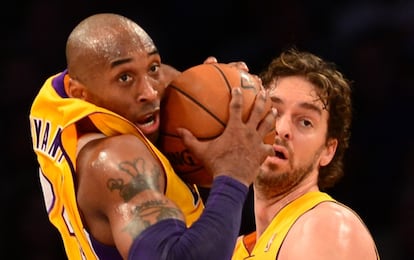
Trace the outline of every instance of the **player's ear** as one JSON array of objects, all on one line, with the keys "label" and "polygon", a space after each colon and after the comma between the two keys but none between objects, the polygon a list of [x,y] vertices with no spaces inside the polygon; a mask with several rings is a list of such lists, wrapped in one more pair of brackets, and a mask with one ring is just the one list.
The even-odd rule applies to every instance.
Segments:
[{"label": "player's ear", "polygon": [[321,155],[320,162],[320,166],[324,166],[328,165],[331,161],[335,154],[338,143],[338,140],[336,139],[331,139],[327,141],[327,144],[324,150]]},{"label": "player's ear", "polygon": [[67,81],[65,81],[65,90],[68,96],[74,98],[85,99],[86,96],[85,89],[82,83],[81,83],[75,79],[69,77]]}]

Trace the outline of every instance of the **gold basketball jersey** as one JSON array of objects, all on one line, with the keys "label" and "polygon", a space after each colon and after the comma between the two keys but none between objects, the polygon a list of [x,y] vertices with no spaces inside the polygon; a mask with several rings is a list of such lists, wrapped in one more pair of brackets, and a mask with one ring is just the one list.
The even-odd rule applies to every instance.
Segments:
[{"label": "gold basketball jersey", "polygon": [[[238,238],[232,260],[253,259],[267,260],[269,259],[276,260],[280,248],[289,230],[298,218],[310,209],[314,207],[318,204],[325,201],[336,201],[327,194],[322,192],[309,192],[286,206],[275,216],[270,224],[260,237],[258,241],[256,241],[256,232]],[[249,244],[253,243],[256,242],[251,253],[248,252]]]},{"label": "gold basketball jersey", "polygon": [[165,195],[177,204],[186,217],[186,223],[188,227],[198,219],[202,212],[204,205],[200,197],[197,187],[185,184],[176,174],[168,161],[160,151],[143,135],[137,127],[122,117],[110,111],[79,99],[69,98],[64,91],[64,84],[67,84],[68,77],[65,71],[49,78],[41,88],[32,105],[30,113],[30,123],[33,149],[36,154],[39,165],[39,175],[49,220],[59,231],[63,240],[66,253],[69,259],[98,259],[91,244],[89,235],[82,223],[79,210],[76,203],[75,190],[76,153],[78,137],[75,124],[80,119],[88,117],[102,133],[108,136],[123,134],[133,134],[142,141],[160,162],[166,175],[166,188]]}]

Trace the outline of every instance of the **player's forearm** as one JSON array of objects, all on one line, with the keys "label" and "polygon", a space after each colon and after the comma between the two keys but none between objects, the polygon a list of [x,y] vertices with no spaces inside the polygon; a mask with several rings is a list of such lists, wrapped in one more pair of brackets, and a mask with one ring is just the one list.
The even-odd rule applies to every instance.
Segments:
[{"label": "player's forearm", "polygon": [[205,210],[199,220],[192,225],[188,230],[183,222],[175,219],[170,219],[162,221],[144,231],[134,242],[129,254],[129,259],[195,259],[199,260],[204,259],[230,259],[233,251],[235,242],[237,238],[241,222],[241,217],[243,205],[248,192],[248,188],[239,182],[229,177],[222,176],[215,179],[207,201]]}]

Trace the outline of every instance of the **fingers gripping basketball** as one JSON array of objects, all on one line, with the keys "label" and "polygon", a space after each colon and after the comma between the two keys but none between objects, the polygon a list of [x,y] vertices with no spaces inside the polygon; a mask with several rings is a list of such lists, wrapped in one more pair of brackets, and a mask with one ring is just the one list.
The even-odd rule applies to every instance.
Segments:
[{"label": "fingers gripping basketball", "polygon": [[[210,187],[212,180],[212,175],[206,172],[202,164],[187,150],[176,132],[177,127],[185,128],[192,132],[194,136],[201,140],[209,140],[214,138],[221,134],[226,126],[229,116],[229,103],[231,99],[231,89],[235,87],[241,87],[243,96],[242,120],[247,121],[257,93],[260,91],[261,87],[256,78],[244,71],[226,64],[215,63],[213,64],[203,64],[195,66],[185,71],[178,77],[174,80],[166,90],[161,113],[161,121],[159,144],[160,150],[167,156],[176,172],[186,181],[190,183],[194,183],[206,187]],[[266,105],[266,109],[263,116],[270,110],[271,105],[269,101]]]}]

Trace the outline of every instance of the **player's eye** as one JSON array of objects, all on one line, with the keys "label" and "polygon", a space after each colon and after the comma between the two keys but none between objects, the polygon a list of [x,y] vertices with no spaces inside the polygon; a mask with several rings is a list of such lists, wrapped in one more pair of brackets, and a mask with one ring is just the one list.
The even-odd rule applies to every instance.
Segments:
[{"label": "player's eye", "polygon": [[159,71],[160,67],[160,64],[156,63],[157,64],[152,64],[150,67],[150,71],[151,73],[155,73]]},{"label": "player's eye", "polygon": [[312,127],[313,126],[311,121],[306,119],[302,119],[301,121],[300,119],[300,123],[303,127],[308,128]]},{"label": "player's eye", "polygon": [[131,80],[131,79],[130,75],[126,74],[124,74],[119,77],[119,81],[123,82],[127,82]]}]

